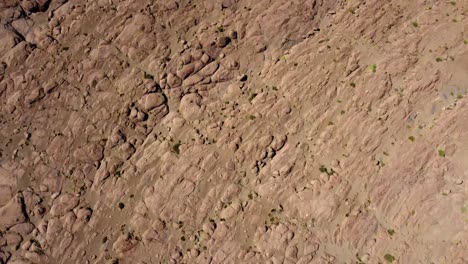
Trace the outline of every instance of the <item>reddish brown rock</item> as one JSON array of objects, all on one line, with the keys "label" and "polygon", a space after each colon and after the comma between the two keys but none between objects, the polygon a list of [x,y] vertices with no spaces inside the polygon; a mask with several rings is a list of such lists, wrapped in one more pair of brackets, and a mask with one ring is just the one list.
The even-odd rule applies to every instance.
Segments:
[{"label": "reddish brown rock", "polygon": [[138,103],[142,108],[145,111],[150,111],[162,105],[166,102],[165,96],[159,93],[150,93],[152,94],[147,94],[142,97],[138,102]]},{"label": "reddish brown rock", "polygon": [[24,210],[24,205],[23,196],[18,192],[7,204],[0,208],[0,230],[4,231],[5,230],[17,224],[23,223],[27,220]]}]

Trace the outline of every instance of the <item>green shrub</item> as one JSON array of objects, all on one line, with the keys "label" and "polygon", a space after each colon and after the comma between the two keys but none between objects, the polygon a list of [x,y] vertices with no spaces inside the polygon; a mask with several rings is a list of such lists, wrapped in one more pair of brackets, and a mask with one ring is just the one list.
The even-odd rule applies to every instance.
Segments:
[{"label": "green shrub", "polygon": [[384,258],[388,263],[392,263],[395,259],[395,257],[389,254],[386,254],[384,257]]},{"label": "green shrub", "polygon": [[444,150],[440,149],[438,151],[439,156],[444,157],[446,157],[446,154]]}]

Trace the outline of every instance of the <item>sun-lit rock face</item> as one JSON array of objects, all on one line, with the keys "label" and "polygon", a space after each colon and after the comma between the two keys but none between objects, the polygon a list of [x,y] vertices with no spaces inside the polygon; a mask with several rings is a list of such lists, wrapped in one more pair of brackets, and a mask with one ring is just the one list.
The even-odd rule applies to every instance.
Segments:
[{"label": "sun-lit rock face", "polygon": [[308,263],[468,263],[468,178],[468,29],[466,1],[260,0],[145,1],[141,0],[4,0],[0,2],[0,220],[0,263]]}]

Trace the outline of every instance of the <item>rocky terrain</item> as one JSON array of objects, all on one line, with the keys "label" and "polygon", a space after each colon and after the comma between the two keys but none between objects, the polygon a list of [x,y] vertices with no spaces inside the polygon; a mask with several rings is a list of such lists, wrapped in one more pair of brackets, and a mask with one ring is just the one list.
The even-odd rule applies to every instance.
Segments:
[{"label": "rocky terrain", "polygon": [[459,264],[468,262],[468,1],[404,0],[171,0],[1,0],[0,9],[0,263],[17,264],[42,263],[284,263],[390,263]]}]

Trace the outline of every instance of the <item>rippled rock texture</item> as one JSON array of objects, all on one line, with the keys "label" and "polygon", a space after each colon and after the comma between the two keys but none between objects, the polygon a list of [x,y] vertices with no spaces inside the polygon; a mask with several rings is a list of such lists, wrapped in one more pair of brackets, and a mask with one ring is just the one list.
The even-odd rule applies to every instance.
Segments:
[{"label": "rippled rock texture", "polygon": [[3,0],[0,7],[0,263],[18,264],[33,263],[314,263],[468,263],[468,26],[466,1],[298,0],[155,0]]}]

